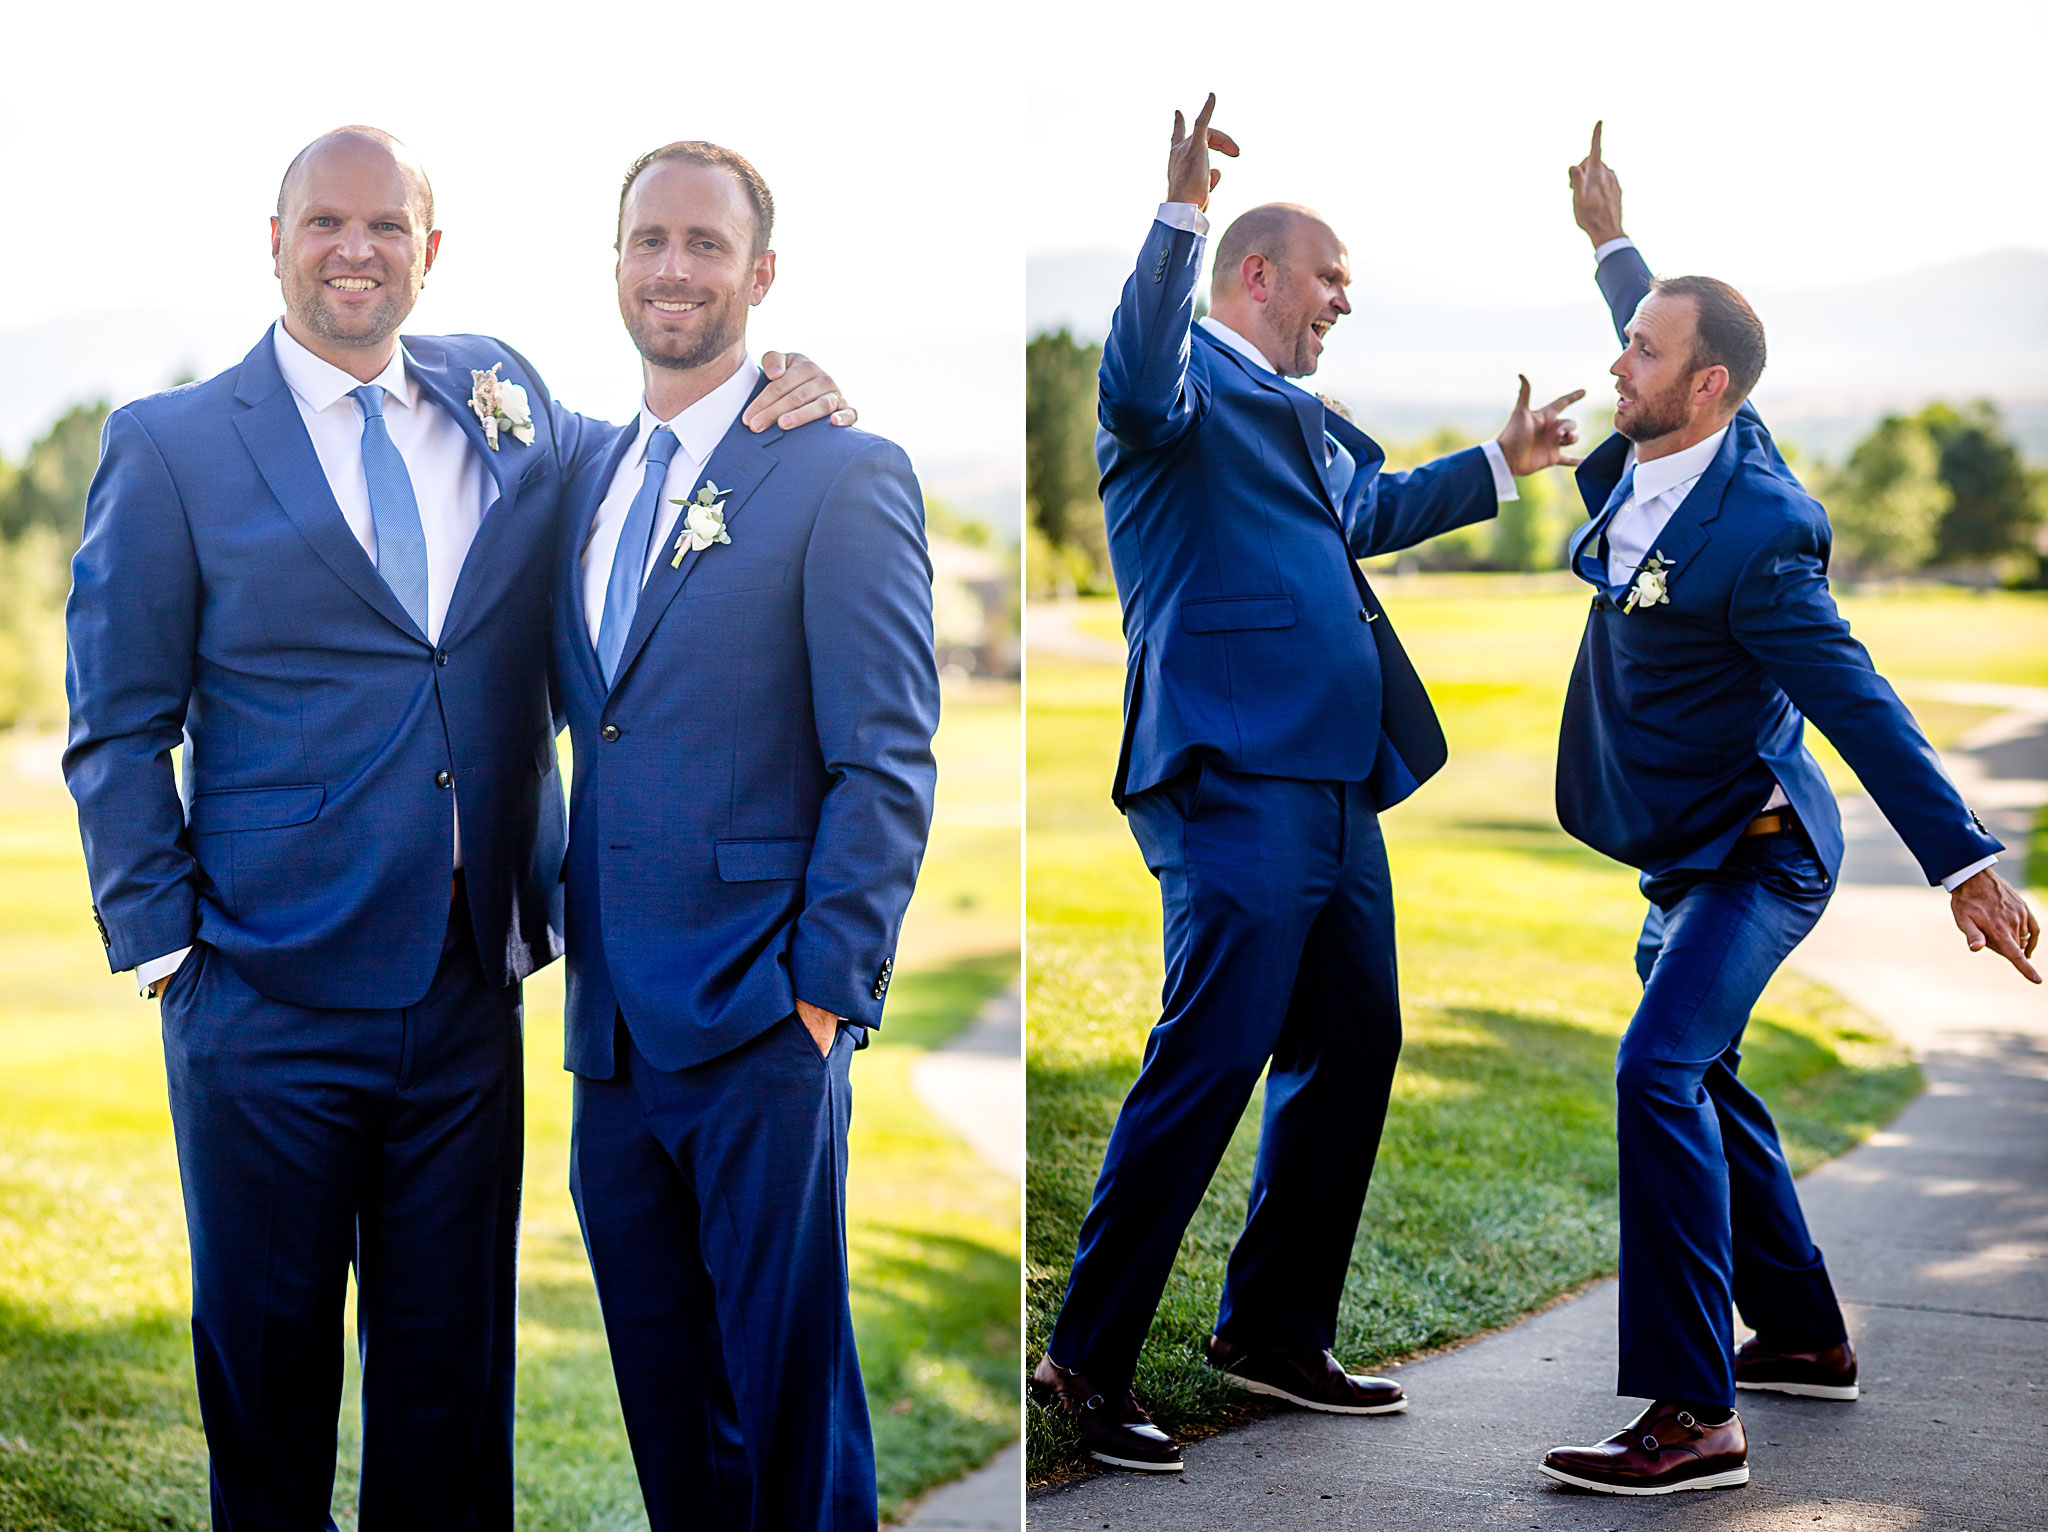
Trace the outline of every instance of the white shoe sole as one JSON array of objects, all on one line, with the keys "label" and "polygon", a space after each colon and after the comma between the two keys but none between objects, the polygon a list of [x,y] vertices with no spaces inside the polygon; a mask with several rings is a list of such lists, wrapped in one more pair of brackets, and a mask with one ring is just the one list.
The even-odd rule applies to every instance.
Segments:
[{"label": "white shoe sole", "polygon": [[1177,1462],[1169,1464],[1120,1458],[1101,1451],[1091,1451],[1090,1455],[1096,1460],[1106,1464],[1130,1470],[1154,1472],[1184,1472],[1184,1464]]},{"label": "white shoe sole", "polygon": [[1278,1398],[1307,1409],[1328,1413],[1370,1415],[1405,1412],[1409,1403],[1405,1396],[1389,1404],[1374,1406],[1345,1406],[1316,1401],[1292,1393],[1277,1387],[1219,1369],[1219,1376],[1230,1385],[1251,1393]]},{"label": "white shoe sole", "polygon": [[1860,1397],[1859,1385],[1855,1384],[1844,1386],[1816,1385],[1787,1382],[1738,1382],[1735,1387],[1742,1390],[1775,1392],[1788,1395],[1852,1402]]},{"label": "white shoe sole", "polygon": [[1539,1466],[1541,1473],[1556,1481],[1589,1491],[1626,1496],[1654,1496],[1686,1490],[1700,1490],[1744,1485],[1749,1482],[1750,1474],[1746,1464],[1739,1468],[1679,1481],[1660,1486],[1623,1486],[1600,1482],[1576,1476],[1545,1464]]}]

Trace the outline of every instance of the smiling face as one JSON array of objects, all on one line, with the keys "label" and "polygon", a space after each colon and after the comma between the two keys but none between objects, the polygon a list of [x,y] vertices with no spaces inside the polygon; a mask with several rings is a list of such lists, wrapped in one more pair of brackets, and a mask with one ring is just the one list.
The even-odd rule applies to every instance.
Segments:
[{"label": "smiling face", "polygon": [[649,364],[666,369],[690,370],[706,366],[744,347],[747,310],[765,297],[774,278],[774,252],[755,250],[757,226],[753,205],[739,178],[726,170],[685,160],[665,160],[650,165],[636,177],[622,204],[617,283],[621,315],[637,349]]},{"label": "smiling face", "polygon": [[363,136],[342,134],[318,141],[301,156],[281,193],[279,213],[271,219],[273,257],[292,333],[319,354],[377,352],[387,347],[414,306],[439,245],[439,231],[431,231],[424,177],[390,145]]},{"label": "smiling face", "polygon": [[1271,264],[1267,296],[1262,311],[1266,353],[1284,375],[1298,377],[1315,373],[1329,332],[1339,318],[1351,312],[1346,290],[1351,280],[1347,251],[1330,226],[1306,215],[1295,217],[1287,242],[1287,254],[1282,261]]},{"label": "smiling face", "polygon": [[1609,370],[1616,380],[1615,431],[1639,445],[1686,434],[1711,414],[1718,416],[1718,405],[1725,392],[1726,368],[1695,366],[1698,342],[1696,301],[1691,298],[1654,292],[1643,299],[1626,329],[1627,347]]}]

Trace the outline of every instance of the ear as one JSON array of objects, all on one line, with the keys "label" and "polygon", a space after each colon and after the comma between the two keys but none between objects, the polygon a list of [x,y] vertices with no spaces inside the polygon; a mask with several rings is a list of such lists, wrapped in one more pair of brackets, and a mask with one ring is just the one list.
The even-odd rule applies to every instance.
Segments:
[{"label": "ear", "polygon": [[431,270],[437,257],[439,245],[442,237],[442,231],[437,229],[430,232],[425,243],[425,263],[423,267],[423,274]]},{"label": "ear", "polygon": [[764,300],[773,283],[776,272],[776,253],[771,249],[754,258],[753,277],[748,299],[750,306],[758,305]]},{"label": "ear", "polygon": [[282,278],[281,263],[281,220],[274,215],[269,218],[270,238],[270,246],[273,262],[273,274]]},{"label": "ear", "polygon": [[1246,256],[1241,263],[1240,278],[1242,288],[1254,301],[1263,303],[1268,300],[1270,293],[1271,267],[1265,256],[1254,253]]},{"label": "ear", "polygon": [[1725,410],[1730,380],[1728,369],[1720,364],[1715,364],[1695,374],[1692,401],[1696,407],[1717,413]]}]

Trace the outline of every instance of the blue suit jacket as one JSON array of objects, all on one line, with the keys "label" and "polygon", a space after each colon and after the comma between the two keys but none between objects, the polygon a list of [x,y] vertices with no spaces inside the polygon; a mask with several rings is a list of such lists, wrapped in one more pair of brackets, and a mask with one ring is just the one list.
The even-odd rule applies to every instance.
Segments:
[{"label": "blue suit jacket", "polygon": [[797,997],[867,1026],[879,1025],[899,930],[927,841],[936,775],[931,746],[939,704],[921,495],[905,455],[894,444],[853,428],[750,431],[737,420],[708,461],[703,478],[721,487],[730,541],[672,561],[673,536],[648,577],[609,691],[587,633],[580,552],[611,479],[637,433],[630,424],[577,480],[565,518],[553,642],[575,755],[567,877],[568,961],[567,1067],[587,1077],[611,1077],[615,1017],[622,1013],[640,1051],[659,1069],[680,1070],[730,1050],[791,1013]]},{"label": "blue suit jacket", "polygon": [[[1156,221],[1116,311],[1101,363],[1098,450],[1111,556],[1129,648],[1123,747],[1113,791],[1117,802],[1173,777],[1200,752],[1239,772],[1306,779],[1367,781],[1382,809],[1402,800],[1443,764],[1446,744],[1426,693],[1354,559],[1403,548],[1497,512],[1496,490],[1483,451],[1474,448],[1406,473],[1382,473],[1383,450],[1303,388],[1255,366],[1192,322],[1203,238]],[[1322,473],[1326,429],[1352,453],[1357,469],[1341,505],[1333,503]]]},{"label": "blue suit jacket", "polygon": [[[406,337],[417,383],[463,424],[497,486],[454,590],[438,646],[428,643],[381,578],[336,505],[267,333],[241,364],[208,381],[134,402],[108,417],[67,609],[71,730],[63,766],[79,812],[96,913],[116,972],[204,939],[258,992],[312,1007],[401,1008],[424,996],[442,954],[458,800],[471,922],[487,974],[497,984],[513,983],[560,953],[558,876],[565,832],[547,689],[548,624],[561,491],[586,425],[554,407],[540,379],[516,352],[489,337]],[[488,452],[470,408],[471,370],[496,363],[529,393],[536,440]],[[185,741],[182,800],[170,759]]]},{"label": "blue suit jacket", "polygon": [[[1678,867],[1718,867],[1746,824],[1781,784],[1832,878],[1844,852],[1839,811],[1819,767],[1802,743],[1804,719],[1812,718],[1851,765],[1933,882],[2000,849],[1946,780],[1934,751],[1834,607],[1826,577],[1832,537],[1825,511],[1795,479],[1751,404],[1743,403],[1714,460],[1673,515],[1653,549],[1669,562],[1668,603],[1623,612],[1628,585],[1607,586],[1604,560],[1566,701],[1557,767],[1557,807],[1563,828],[1595,849],[1653,875]],[[1620,332],[1651,285],[1650,271],[1634,248],[1623,248],[1601,262],[1598,279]],[[1583,501],[1595,519],[1624,471],[1628,442],[1616,433],[1591,453],[1576,474]],[[1570,540],[1573,568],[1596,528],[1590,520]]]}]

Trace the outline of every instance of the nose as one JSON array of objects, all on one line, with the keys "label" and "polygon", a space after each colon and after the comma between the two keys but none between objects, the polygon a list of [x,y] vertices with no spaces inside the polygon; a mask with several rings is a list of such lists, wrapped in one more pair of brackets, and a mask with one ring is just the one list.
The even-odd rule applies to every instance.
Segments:
[{"label": "nose", "polygon": [[657,272],[660,278],[671,281],[687,281],[691,275],[686,248],[679,243],[671,243],[666,251]]},{"label": "nose", "polygon": [[1620,380],[1627,381],[1628,373],[1626,366],[1627,354],[1624,350],[1616,359],[1609,369],[1610,375]]},{"label": "nose", "polygon": [[345,225],[336,247],[337,254],[347,261],[360,263],[369,260],[373,253],[373,245],[366,226],[352,222]]},{"label": "nose", "polygon": [[1331,304],[1339,314],[1348,315],[1352,310],[1345,287],[1339,286],[1336,290]]}]

